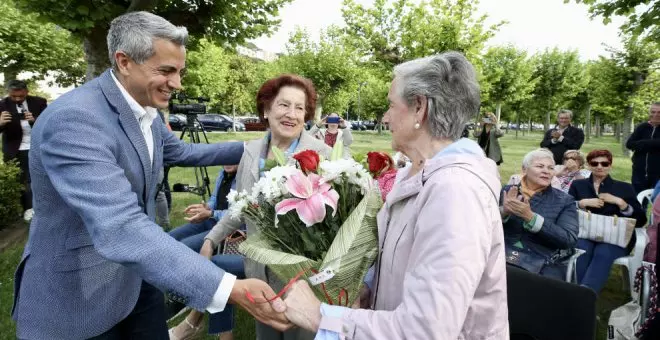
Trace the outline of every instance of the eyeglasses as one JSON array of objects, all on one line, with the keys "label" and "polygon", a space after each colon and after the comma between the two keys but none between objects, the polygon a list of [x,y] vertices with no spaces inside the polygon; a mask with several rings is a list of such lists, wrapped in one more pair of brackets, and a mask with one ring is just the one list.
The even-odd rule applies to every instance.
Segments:
[{"label": "eyeglasses", "polygon": [[593,162],[589,162],[589,164],[590,166],[595,168],[596,167],[599,165],[603,167],[609,167],[611,163],[607,161],[599,162],[591,161]]}]

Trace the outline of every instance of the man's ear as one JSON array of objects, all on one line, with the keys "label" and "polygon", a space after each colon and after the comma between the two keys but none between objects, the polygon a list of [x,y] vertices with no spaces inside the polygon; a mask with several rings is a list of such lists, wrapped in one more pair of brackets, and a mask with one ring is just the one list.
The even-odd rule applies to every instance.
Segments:
[{"label": "man's ear", "polygon": [[132,60],[122,51],[117,51],[114,55],[117,67],[119,73],[125,76],[130,74],[131,62]]}]

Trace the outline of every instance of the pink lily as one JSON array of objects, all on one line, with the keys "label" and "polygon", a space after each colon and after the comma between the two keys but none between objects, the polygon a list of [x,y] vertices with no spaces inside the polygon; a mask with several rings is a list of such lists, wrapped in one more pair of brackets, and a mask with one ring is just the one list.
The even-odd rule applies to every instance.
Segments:
[{"label": "pink lily", "polygon": [[285,185],[287,189],[295,198],[286,199],[278,203],[275,208],[277,215],[283,215],[296,208],[300,220],[308,227],[323,221],[326,215],[326,211],[325,204],[329,205],[333,210],[333,217],[336,212],[339,195],[334,189],[332,189],[330,184],[321,182],[321,176],[311,173],[306,176],[300,170],[288,177]]}]

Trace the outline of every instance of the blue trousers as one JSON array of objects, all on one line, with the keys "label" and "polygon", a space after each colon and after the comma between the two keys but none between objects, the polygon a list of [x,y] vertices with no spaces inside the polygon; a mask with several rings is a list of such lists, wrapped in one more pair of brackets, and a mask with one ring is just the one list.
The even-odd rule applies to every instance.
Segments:
[{"label": "blue trousers", "polygon": [[[169,234],[193,250],[199,252],[204,242],[204,238],[216,223],[215,220],[210,219],[201,223],[193,224],[187,224],[174,229]],[[218,313],[210,314],[209,321],[209,334],[216,334],[232,330],[234,325],[233,305],[228,303],[223,311]],[[236,275],[238,279],[244,279],[245,277],[243,256],[237,255],[216,255],[211,258],[211,261],[226,272]]]},{"label": "blue trousers", "polygon": [[612,244],[596,242],[584,239],[578,239],[577,248],[587,251],[578,258],[576,267],[577,273],[577,279],[579,283],[588,287],[599,293],[607,281],[613,263],[616,259],[627,255],[626,249]]}]

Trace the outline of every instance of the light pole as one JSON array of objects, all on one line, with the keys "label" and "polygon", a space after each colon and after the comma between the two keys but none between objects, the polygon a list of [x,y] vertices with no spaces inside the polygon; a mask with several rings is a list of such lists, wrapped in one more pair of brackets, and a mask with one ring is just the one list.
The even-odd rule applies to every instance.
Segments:
[{"label": "light pole", "polygon": [[367,85],[367,82],[365,81],[358,83],[358,102],[357,106],[358,116],[358,122],[361,121],[361,87]]}]

